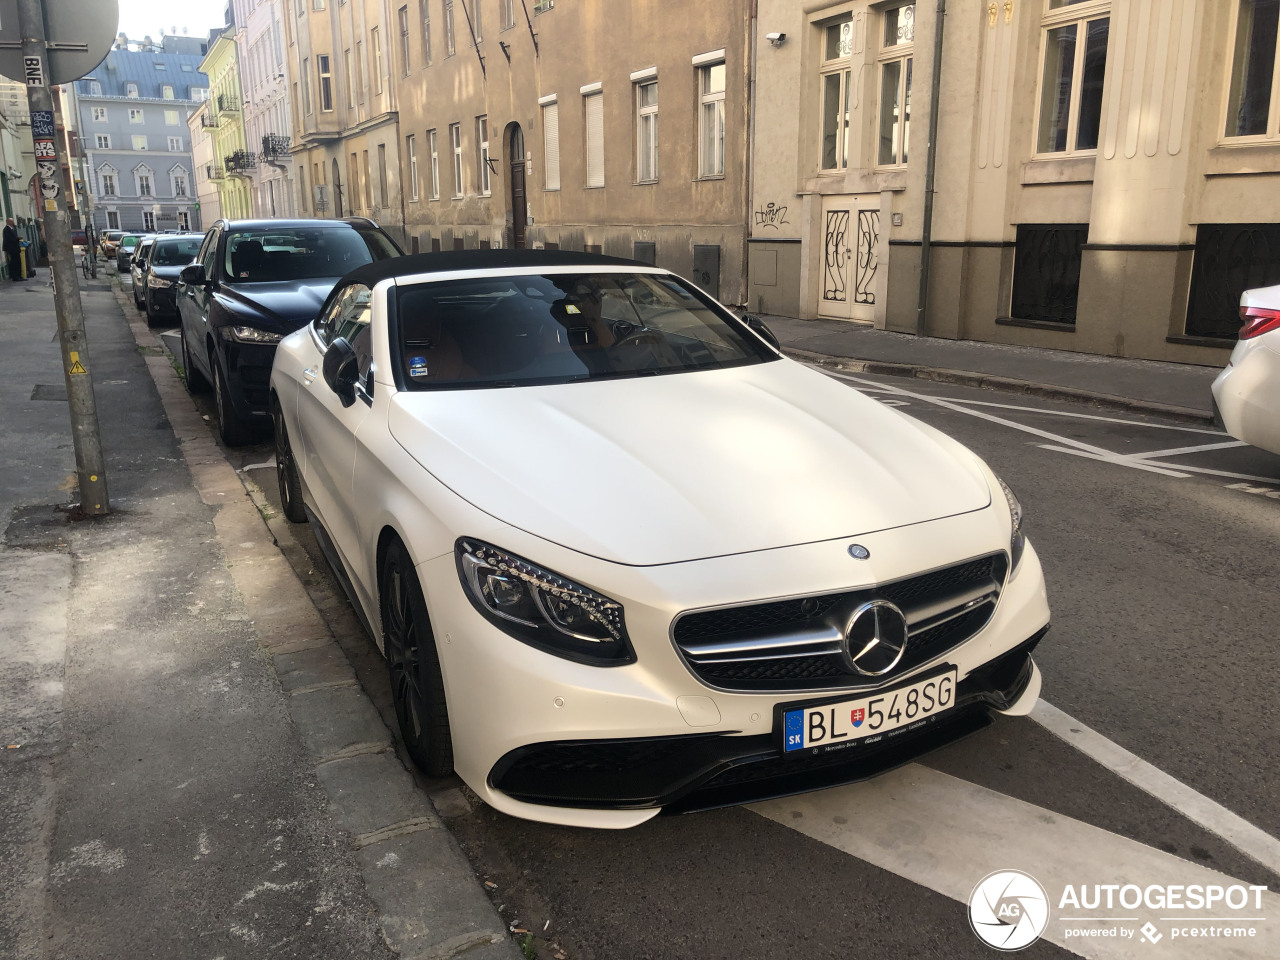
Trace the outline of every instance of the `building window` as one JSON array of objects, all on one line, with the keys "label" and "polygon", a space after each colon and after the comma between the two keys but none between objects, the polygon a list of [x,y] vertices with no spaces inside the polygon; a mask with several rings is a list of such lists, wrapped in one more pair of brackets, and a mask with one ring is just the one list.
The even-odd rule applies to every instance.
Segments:
[{"label": "building window", "polygon": [[116,196],[117,194],[115,178],[115,174],[107,174],[103,173],[101,177],[102,194],[105,196]]},{"label": "building window", "polygon": [[406,153],[408,157],[409,177],[409,198],[413,201],[419,200],[419,184],[418,161],[416,151],[416,138],[413,134],[406,137]]},{"label": "building window", "polygon": [[189,214],[185,211],[178,211],[176,215],[179,229],[185,232],[190,231],[190,225]]},{"label": "building window", "polygon": [[191,95],[190,99],[196,102],[205,102],[209,97],[208,88],[198,87],[191,87],[190,90]]},{"label": "building window", "polygon": [[162,99],[169,100],[175,99],[173,86],[169,85],[164,85],[162,88]]},{"label": "building window", "polygon": [[377,151],[379,170],[379,192],[380,206],[382,210],[387,210],[389,203],[388,169],[386,159],[386,144],[377,144]]},{"label": "building window", "polygon": [[111,142],[110,135],[98,134],[100,135],[96,135],[96,145],[97,149],[111,149]]},{"label": "building window", "polygon": [[138,98],[138,87],[136,83],[128,83],[126,86],[126,96],[129,98]]},{"label": "building window", "polygon": [[310,82],[310,63],[308,58],[303,58],[301,68],[301,84],[303,104],[303,111],[305,116],[309,116],[313,113]]},{"label": "building window", "polygon": [[1017,228],[1012,289],[1011,316],[1018,319],[1071,326],[1075,325],[1083,248],[1088,234],[1088,224],[1019,224]]},{"label": "building window", "polygon": [[823,32],[823,61],[820,79],[821,92],[822,130],[820,167],[824,170],[839,170],[847,168],[849,157],[850,113],[852,74],[853,21],[847,16],[838,22],[827,25]]},{"label": "building window", "polygon": [[585,188],[599,188],[605,186],[604,155],[604,126],[603,95],[596,83],[594,91],[583,93],[585,144]]},{"label": "building window", "polygon": [[106,212],[107,224],[107,229],[116,230],[120,229],[119,212],[115,210],[110,210]]},{"label": "building window", "polygon": [[178,197],[187,197],[187,186],[186,175],[182,173],[176,173],[172,175],[173,196]]},{"label": "building window", "polygon": [[723,61],[718,63],[702,65],[698,67],[699,99],[699,178],[724,176],[725,146],[725,91],[726,67]]},{"label": "building window", "polygon": [[424,66],[431,64],[432,60],[430,8],[432,0],[419,0],[420,19],[422,26],[422,43],[423,47],[422,60]]},{"label": "building window", "polygon": [[535,16],[544,13],[553,9],[555,4],[555,0],[537,0],[534,4],[534,12]]},{"label": "building window", "polygon": [[514,0],[500,0],[501,20],[501,29],[511,29],[514,25]]},{"label": "building window", "polygon": [[343,54],[344,60],[344,83],[346,91],[346,105],[349,110],[354,106],[354,91],[351,49],[346,49]]},{"label": "building window", "polygon": [[108,118],[108,112],[106,107],[94,107],[92,113],[94,122],[107,122]]},{"label": "building window", "polygon": [[363,48],[363,41],[357,41],[356,48],[356,68],[359,73],[358,82],[358,92],[359,90],[358,102],[362,104],[366,102],[367,97],[366,69]]},{"label": "building window", "polygon": [[374,89],[375,94],[381,94],[383,90],[383,62],[379,28],[375,27],[370,30],[371,46],[373,55]]},{"label": "building window", "polygon": [[1277,86],[1280,82],[1280,64],[1276,59],[1277,38],[1280,16],[1280,4],[1275,0],[1238,0],[1225,132],[1226,137],[1277,136],[1280,132],[1275,121],[1270,120],[1272,103],[1278,99]]},{"label": "building window", "polygon": [[462,198],[463,192],[462,152],[460,134],[460,124],[451,124],[449,130],[453,161],[453,198]]},{"label": "building window", "polygon": [[168,148],[169,152],[182,152],[184,149],[184,140],[180,137],[168,137]]},{"label": "building window", "polygon": [[156,228],[155,225],[155,214],[151,211],[145,211],[142,213],[143,221],[143,227],[146,232],[154,232]]},{"label": "building window", "polygon": [[410,56],[410,35],[408,6],[403,6],[398,11],[400,38],[401,68],[402,75],[409,76],[411,63]]},{"label": "building window", "polygon": [[1078,0],[1048,0],[1046,12],[1042,20],[1043,60],[1036,152],[1042,154],[1097,150],[1109,29],[1109,3],[1090,3],[1082,10],[1077,6]]},{"label": "building window", "polygon": [[636,83],[637,137],[637,181],[648,182],[657,180],[657,152],[658,86],[656,79]]},{"label": "building window", "polygon": [[317,55],[317,69],[319,88],[319,104],[321,112],[333,112],[332,79],[330,60],[329,55]]},{"label": "building window", "polygon": [[164,113],[166,125],[178,125],[181,121],[179,115],[179,111],[175,110],[165,110]]},{"label": "building window", "polygon": [[556,191],[560,190],[560,158],[558,112],[558,104],[554,99],[541,106],[544,144],[544,186],[546,190]]},{"label": "building window", "polygon": [[143,135],[134,135],[132,138],[132,148],[136,151],[146,151],[148,148],[147,136]]},{"label": "building window", "polygon": [[129,108],[129,122],[132,124],[141,124],[145,122],[144,110],[138,108]]},{"label": "building window", "polygon": [[429,154],[430,198],[437,201],[440,197],[439,182],[439,165],[437,132],[434,128],[427,131]]},{"label": "building window", "polygon": [[313,0],[312,9],[315,11],[324,11],[326,7],[325,0]]},{"label": "building window", "polygon": [[483,40],[482,32],[482,11],[481,0],[473,0],[470,8],[471,20],[471,29],[473,34],[475,45]]},{"label": "building window", "polygon": [[138,174],[138,195],[141,197],[148,197],[152,196],[151,176],[147,174]]},{"label": "building window", "polygon": [[454,23],[454,5],[453,0],[443,0],[444,31],[445,53],[446,57],[455,55],[456,47]]},{"label": "building window", "polygon": [[89,94],[92,96],[102,96],[102,88],[100,82],[96,81],[90,81],[89,86]]},{"label": "building window", "polygon": [[880,90],[878,124],[878,142],[876,162],[881,166],[901,166],[908,162],[911,87],[913,67],[914,33],[914,3],[885,10],[883,16],[883,28],[878,60]]},{"label": "building window", "polygon": [[480,194],[484,196],[491,195],[489,139],[487,116],[478,116],[476,120],[477,170],[477,181],[480,187]]}]

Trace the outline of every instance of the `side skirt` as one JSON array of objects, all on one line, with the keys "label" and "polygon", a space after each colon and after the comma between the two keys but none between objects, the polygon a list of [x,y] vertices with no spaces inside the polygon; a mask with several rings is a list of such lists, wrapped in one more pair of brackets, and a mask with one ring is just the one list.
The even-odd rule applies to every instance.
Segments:
[{"label": "side skirt", "polygon": [[366,632],[382,653],[382,645],[365,614],[352,580],[349,576],[332,540],[316,515],[307,504],[304,495],[304,507],[308,521],[329,567],[342,587],[347,598]]}]

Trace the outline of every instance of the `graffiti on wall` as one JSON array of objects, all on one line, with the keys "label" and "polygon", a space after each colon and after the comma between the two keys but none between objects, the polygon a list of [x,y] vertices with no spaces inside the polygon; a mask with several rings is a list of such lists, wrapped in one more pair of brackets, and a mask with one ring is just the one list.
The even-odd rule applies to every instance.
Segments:
[{"label": "graffiti on wall", "polygon": [[788,225],[789,221],[786,216],[788,207],[784,205],[778,205],[773,202],[769,202],[764,206],[754,212],[756,227],[771,228],[776,229],[782,225]]}]

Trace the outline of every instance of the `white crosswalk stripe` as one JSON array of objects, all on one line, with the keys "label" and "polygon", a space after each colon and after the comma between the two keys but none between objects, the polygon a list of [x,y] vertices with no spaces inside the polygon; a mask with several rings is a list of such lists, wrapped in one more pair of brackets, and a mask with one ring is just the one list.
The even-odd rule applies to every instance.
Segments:
[{"label": "white crosswalk stripe", "polygon": [[[911,764],[871,781],[752,805],[754,812],[878,867],[956,900],[956,936],[970,936],[966,905],[974,886],[990,872],[1012,868],[1032,875],[1046,890],[1050,899],[1050,919],[1042,937],[1081,956],[1101,960],[1139,956],[1215,960],[1280,957],[1280,894],[1249,891],[1248,910],[1163,910],[1147,907],[1125,910],[1117,903],[1110,909],[1060,908],[1065,887],[1100,884],[1135,885],[1144,891],[1153,885],[1195,885],[1225,887],[1239,883],[1217,872],[1127,838],[917,764]],[[1192,936],[1190,929],[1255,928],[1256,937]],[[1070,930],[1117,930],[1133,930],[1133,936],[1071,936]],[[1157,945],[1142,942],[1140,928],[1150,920],[1161,937]],[[1094,917],[1126,917],[1126,921],[1092,921]],[[1223,918],[1238,912],[1243,919],[1213,920],[1196,918]]]}]

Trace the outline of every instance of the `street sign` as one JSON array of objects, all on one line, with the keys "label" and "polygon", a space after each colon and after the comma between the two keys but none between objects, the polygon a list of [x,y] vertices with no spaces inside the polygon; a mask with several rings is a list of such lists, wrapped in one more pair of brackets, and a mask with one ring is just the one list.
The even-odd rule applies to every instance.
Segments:
[{"label": "street sign", "polygon": [[0,75],[35,86],[69,83],[91,73],[105,58],[115,39],[119,23],[119,0],[45,0],[45,17],[48,46],[48,61],[42,75],[40,61],[30,64],[22,53],[17,11],[18,0],[0,0]]}]

